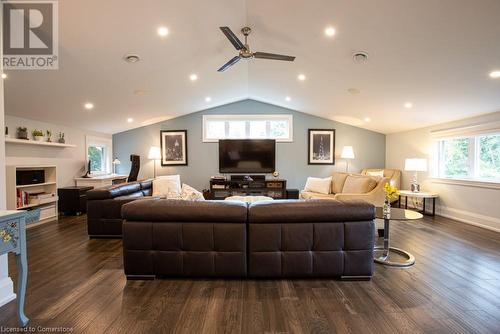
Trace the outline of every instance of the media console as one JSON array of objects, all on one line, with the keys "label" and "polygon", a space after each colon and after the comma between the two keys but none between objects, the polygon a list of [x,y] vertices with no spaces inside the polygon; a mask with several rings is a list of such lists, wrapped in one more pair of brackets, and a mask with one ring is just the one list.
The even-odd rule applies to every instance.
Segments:
[{"label": "media console", "polygon": [[287,199],[286,180],[280,179],[266,179],[264,175],[251,175],[249,180],[245,175],[232,175],[230,180],[218,179],[210,179],[210,198],[217,200],[224,199],[230,196],[266,196],[275,199]]}]

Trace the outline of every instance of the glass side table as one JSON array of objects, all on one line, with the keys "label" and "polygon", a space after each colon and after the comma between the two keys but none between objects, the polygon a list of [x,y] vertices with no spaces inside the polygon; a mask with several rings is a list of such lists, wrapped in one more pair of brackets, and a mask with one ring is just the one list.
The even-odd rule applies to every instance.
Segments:
[{"label": "glass side table", "polygon": [[[391,208],[389,215],[384,215],[382,207],[376,207],[376,219],[384,219],[384,246],[375,246],[375,255],[374,262],[382,264],[397,267],[407,267],[412,266],[415,262],[415,257],[407,251],[394,247],[390,247],[390,220],[415,220],[423,218],[422,214],[414,211],[396,208]],[[402,256],[407,259],[404,261],[392,261],[390,257],[391,252]]]}]

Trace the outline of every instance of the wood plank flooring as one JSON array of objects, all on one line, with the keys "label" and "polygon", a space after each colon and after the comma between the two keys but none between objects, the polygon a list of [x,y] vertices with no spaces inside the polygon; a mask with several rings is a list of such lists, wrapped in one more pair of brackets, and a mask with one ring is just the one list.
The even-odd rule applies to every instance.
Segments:
[{"label": "wood plank flooring", "polygon": [[[374,278],[370,281],[300,280],[184,280],[126,281],[122,271],[121,240],[87,239],[85,217],[67,217],[55,222],[28,229],[29,276],[26,312],[35,331],[53,327],[71,328],[73,333],[418,333],[500,333],[500,234],[439,217],[416,221],[391,223],[392,245],[410,251],[416,258],[416,265],[408,269],[390,268],[377,264]],[[14,301],[0,308],[0,324],[5,332],[9,326],[17,326]],[[12,255],[9,259],[10,272],[15,279],[17,270]]]}]

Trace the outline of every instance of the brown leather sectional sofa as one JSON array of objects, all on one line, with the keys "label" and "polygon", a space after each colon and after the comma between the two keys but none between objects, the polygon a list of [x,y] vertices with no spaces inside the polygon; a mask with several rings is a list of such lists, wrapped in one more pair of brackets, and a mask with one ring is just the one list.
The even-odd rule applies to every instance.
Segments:
[{"label": "brown leather sectional sofa", "polygon": [[87,192],[87,220],[88,234],[91,237],[114,238],[121,238],[122,234],[122,224],[121,207],[125,204],[143,197],[152,195],[152,180],[148,180],[140,182],[133,182],[95,189]]},{"label": "brown leather sectional sofa", "polygon": [[141,279],[159,277],[243,277],[266,278],[301,277],[345,277],[368,278],[373,274],[374,225],[375,210],[372,205],[362,201],[313,200],[301,201],[297,200],[260,202],[249,205],[242,202],[218,201],[203,201],[199,202],[151,199],[135,201],[123,205],[123,249],[125,273],[129,279]]}]

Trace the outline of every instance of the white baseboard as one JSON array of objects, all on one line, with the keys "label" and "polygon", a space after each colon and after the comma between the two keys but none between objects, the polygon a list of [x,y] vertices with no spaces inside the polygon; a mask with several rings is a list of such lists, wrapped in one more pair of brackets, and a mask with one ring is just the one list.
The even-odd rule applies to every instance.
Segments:
[{"label": "white baseboard", "polygon": [[487,216],[463,210],[448,207],[440,206],[436,206],[436,214],[444,217],[459,221],[460,222],[476,226],[500,233],[500,219],[496,217]]},{"label": "white baseboard", "polygon": [[0,280],[0,307],[8,303],[16,298],[16,294],[13,291],[13,283],[10,277],[5,277],[1,279]]}]

